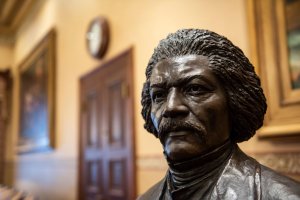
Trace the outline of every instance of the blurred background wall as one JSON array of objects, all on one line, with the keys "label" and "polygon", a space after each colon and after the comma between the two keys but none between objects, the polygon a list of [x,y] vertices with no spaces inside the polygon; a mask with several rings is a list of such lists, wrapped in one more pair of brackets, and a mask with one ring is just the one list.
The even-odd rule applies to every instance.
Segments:
[{"label": "blurred background wall", "polygon": [[[14,186],[30,192],[46,199],[76,199],[77,191],[77,170],[79,128],[79,77],[100,65],[103,61],[108,60],[129,47],[134,46],[134,98],[135,102],[134,109],[135,119],[137,174],[137,190],[138,194],[145,192],[148,188],[164,176],[167,166],[162,156],[162,149],[159,141],[145,131],[143,127],[143,120],[141,116],[140,95],[143,83],[145,79],[144,72],[149,58],[158,42],[169,33],[181,28],[200,28],[212,30],[227,37],[235,44],[241,48],[247,56],[251,58],[250,52],[249,27],[247,16],[247,0],[241,0],[143,0],[84,0],[36,0],[29,15],[24,19],[16,34],[15,40],[12,44],[0,40],[0,69],[9,66],[12,71],[14,79],[12,105],[13,103],[12,116],[9,126],[7,142],[7,182]],[[56,28],[57,35],[56,96],[56,113],[55,120],[56,148],[53,152],[17,155],[15,149],[18,131],[18,81],[17,74],[19,65],[32,49],[51,28]],[[110,28],[110,44],[105,59],[101,61],[93,59],[86,50],[85,37],[89,22],[98,15],[102,15],[108,17]],[[289,150],[298,149],[297,144],[274,144],[267,141],[258,141],[257,136],[248,142],[241,145],[244,150],[251,154],[259,152],[272,151],[280,149]]]}]

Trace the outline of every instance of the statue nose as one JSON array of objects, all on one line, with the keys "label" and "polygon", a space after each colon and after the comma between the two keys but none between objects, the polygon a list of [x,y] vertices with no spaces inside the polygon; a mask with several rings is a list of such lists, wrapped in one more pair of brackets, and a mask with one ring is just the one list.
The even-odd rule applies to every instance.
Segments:
[{"label": "statue nose", "polygon": [[175,88],[171,88],[168,95],[166,104],[165,108],[163,112],[163,117],[168,118],[172,118],[183,117],[187,115],[189,111],[186,105],[184,104],[183,97],[179,91]]}]

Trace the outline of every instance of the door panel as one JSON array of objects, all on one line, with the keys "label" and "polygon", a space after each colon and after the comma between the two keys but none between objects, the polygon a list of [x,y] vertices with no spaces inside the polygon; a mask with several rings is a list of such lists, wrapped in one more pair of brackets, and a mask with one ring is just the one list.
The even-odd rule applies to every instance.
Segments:
[{"label": "door panel", "polygon": [[[99,144],[101,144],[101,139],[99,136],[99,122],[98,102],[97,93],[95,92],[90,94],[89,94],[87,98],[87,115],[88,119],[87,134],[87,146],[90,147],[99,147]],[[100,106],[101,104],[101,102],[99,102]]]},{"label": "door panel", "polygon": [[133,121],[132,66],[132,50],[130,49],[81,78],[80,83],[80,102],[81,106],[80,113],[80,141],[79,164],[79,193],[78,197],[80,200],[91,199],[114,200],[128,200],[135,199],[136,195],[135,172],[135,162]]},{"label": "door panel", "polygon": [[126,174],[125,176],[126,170],[126,166],[125,162],[127,162],[123,159],[119,159],[113,160],[114,159],[110,160],[110,168],[109,187],[109,191],[111,199],[126,199],[126,187],[125,182]]},{"label": "door panel", "polygon": [[108,111],[109,117],[109,145],[119,147],[123,146],[124,142],[123,136],[122,132],[124,129],[123,121],[124,117],[123,115],[125,111],[123,106],[122,105],[123,101],[122,100],[121,93],[122,83],[123,82],[119,81],[115,83],[108,86],[108,102],[109,113]]},{"label": "door panel", "polygon": [[95,194],[99,194],[103,193],[103,189],[101,183],[100,185],[101,180],[100,179],[102,170],[101,169],[101,160],[97,160],[99,161],[87,161],[87,171],[86,169],[87,174],[86,185],[88,185],[88,188],[87,193]]}]

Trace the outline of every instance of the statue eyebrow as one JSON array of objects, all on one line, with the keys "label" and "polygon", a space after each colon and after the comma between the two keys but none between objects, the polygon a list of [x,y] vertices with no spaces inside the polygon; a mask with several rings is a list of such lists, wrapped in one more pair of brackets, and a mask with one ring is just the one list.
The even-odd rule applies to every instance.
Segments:
[{"label": "statue eyebrow", "polygon": [[211,85],[213,85],[213,83],[211,83],[211,81],[204,76],[202,75],[190,75],[192,76],[188,76],[181,78],[179,78],[174,85],[180,85],[187,84],[187,83],[192,81],[193,80],[197,79],[203,81],[208,84]]},{"label": "statue eyebrow", "polygon": [[205,76],[201,75],[189,75],[191,76],[187,76],[177,79],[176,81],[166,82],[154,83],[150,83],[150,88],[168,88],[174,86],[183,85],[188,83],[193,80],[197,79],[203,81],[207,84],[211,86],[213,86],[213,83],[208,79]]},{"label": "statue eyebrow", "polygon": [[161,82],[163,83],[152,83],[154,84],[150,83],[150,88],[164,88],[168,85],[167,84],[166,82]]}]

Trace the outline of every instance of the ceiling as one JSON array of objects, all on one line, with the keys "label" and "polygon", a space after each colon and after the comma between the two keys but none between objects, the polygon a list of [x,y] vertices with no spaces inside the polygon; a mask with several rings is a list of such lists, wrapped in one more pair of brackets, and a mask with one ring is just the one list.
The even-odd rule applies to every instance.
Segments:
[{"label": "ceiling", "polygon": [[31,8],[35,0],[0,0],[0,37],[14,37],[16,31],[22,22],[22,18],[23,20],[27,14],[28,15]]}]

